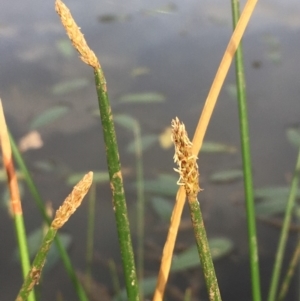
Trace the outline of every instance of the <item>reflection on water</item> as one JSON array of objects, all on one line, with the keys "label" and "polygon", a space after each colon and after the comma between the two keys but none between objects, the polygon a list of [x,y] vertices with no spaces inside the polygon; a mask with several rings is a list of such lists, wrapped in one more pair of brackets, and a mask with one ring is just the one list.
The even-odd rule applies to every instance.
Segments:
[{"label": "reflection on water", "polygon": [[[178,115],[184,121],[191,136],[210,86],[231,32],[230,5],[223,1],[190,1],[186,3],[178,1],[132,1],[116,1],[67,1],[68,5],[92,48],[98,56],[105,72],[114,113],[127,113],[139,120],[143,134],[160,134],[170,123],[171,119]],[[24,155],[32,168],[36,160],[44,161],[49,159],[57,165],[64,166],[66,171],[104,170],[106,166],[102,136],[98,119],[91,114],[97,107],[92,71],[78,59],[78,55],[70,48],[64,31],[54,11],[54,3],[30,0],[9,2],[0,0],[1,7],[0,42],[0,93],[10,128],[18,139],[28,133],[32,121],[43,112],[54,106],[69,107],[68,113],[50,125],[39,129],[44,145],[42,149],[29,151]],[[300,107],[298,82],[300,78],[298,52],[299,46],[299,2],[290,0],[259,3],[244,38],[245,61],[255,187],[285,184],[295,163],[296,153],[285,138],[285,127],[299,122]],[[229,203],[233,199],[243,200],[241,182],[213,187],[208,180],[208,175],[217,170],[241,167],[240,155],[212,155],[202,154],[199,162],[204,191],[202,195],[209,233],[213,236],[227,236],[233,238],[237,252],[226,262],[244,260],[247,254],[246,238],[243,211]],[[234,90],[234,72],[230,71],[207,133],[207,139],[239,147],[238,124],[236,102],[233,98]],[[9,259],[15,244],[12,238],[14,232],[6,212],[2,209],[1,216],[1,236],[2,246],[0,256],[2,288],[0,292],[0,299],[6,300],[15,296],[21,280],[19,268]],[[98,188],[99,200],[98,205],[96,251],[106,258],[117,252],[117,242],[109,188],[104,185]],[[72,259],[79,268],[84,268],[84,247],[86,223],[86,209],[82,208],[65,228],[73,235]],[[54,174],[35,171],[34,175],[42,195],[57,206],[70,189]],[[162,173],[171,173],[173,151],[154,147],[144,154],[146,178],[152,178]],[[52,300],[59,289],[70,300],[75,298],[62,266],[58,266],[45,279],[45,300]],[[130,171],[125,178],[132,212],[135,193],[129,186],[134,179],[134,157],[125,151],[125,145],[134,138],[130,133],[117,126],[122,165]],[[259,224],[260,251],[264,259],[274,252],[269,247],[275,248],[278,231]],[[166,98],[166,102],[142,104],[120,104],[119,100],[127,93],[159,93]],[[41,220],[29,194],[25,192],[24,209],[28,232],[40,226]],[[245,299],[248,282],[244,282],[245,289],[239,297]],[[226,282],[223,289],[232,290],[232,286]],[[104,275],[98,275],[100,280],[106,281]],[[153,218],[149,212],[146,223]],[[270,237],[270,241],[266,242],[263,235]],[[164,237],[156,238],[162,244]],[[232,275],[232,284],[238,278]],[[75,233],[72,229],[83,229]]]}]

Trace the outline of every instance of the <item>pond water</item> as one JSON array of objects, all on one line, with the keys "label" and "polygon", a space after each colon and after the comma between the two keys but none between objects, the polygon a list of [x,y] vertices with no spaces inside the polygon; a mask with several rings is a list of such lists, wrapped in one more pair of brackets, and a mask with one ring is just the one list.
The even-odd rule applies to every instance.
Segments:
[{"label": "pond water", "polygon": [[[91,47],[97,55],[104,70],[114,114],[127,114],[139,121],[142,133],[159,135],[169,124],[176,115],[184,122],[191,138],[212,81],[232,31],[230,5],[229,1],[152,1],[89,1],[69,0],[67,4]],[[76,52],[72,51],[54,7],[53,1],[19,0],[12,2],[0,0],[1,7],[0,16],[0,93],[8,124],[17,141],[28,133],[33,120],[47,110],[59,105],[67,108],[67,114],[46,126],[38,129],[44,144],[42,148],[25,152],[24,157],[32,171],[41,195],[56,208],[71,189],[65,182],[65,175],[90,170],[105,170],[106,162],[100,122],[93,112],[98,108],[92,70],[81,62]],[[300,119],[299,83],[300,73],[299,49],[300,45],[300,4],[297,0],[281,1],[259,2],[243,39],[247,88],[251,146],[255,187],[286,185],[291,177],[298,150],[287,141],[285,130],[292,125],[299,125]],[[242,181],[223,185],[213,185],[208,178],[215,171],[241,167],[237,104],[234,98],[234,68],[230,69],[205,139],[235,146],[239,150],[234,154],[200,154],[199,162],[203,192],[200,197],[210,237],[229,237],[235,245],[234,253],[216,264],[224,300],[250,300],[249,270],[247,258],[247,244],[245,218],[243,207],[243,194]],[[95,257],[95,279],[111,286],[105,274],[99,272],[103,267],[102,262],[112,257],[119,264],[118,246],[109,186],[105,184],[97,186]],[[0,212],[0,234],[1,247],[0,252],[0,300],[14,299],[21,283],[20,268],[11,258],[15,245],[13,224],[3,207]],[[88,204],[84,204],[64,228],[72,237],[70,256],[76,268],[83,270],[85,266],[85,247]],[[116,126],[125,182],[132,226],[135,221],[134,207],[136,195],[132,185],[135,179],[135,158],[125,150],[133,138],[132,133]],[[264,295],[267,290],[279,230],[258,222],[258,228]],[[144,153],[145,179],[153,179],[164,173],[173,174],[173,148],[163,149],[156,144]],[[54,300],[60,290],[65,300],[75,300],[74,292],[60,262],[44,277],[42,293],[43,300]],[[29,193],[25,188],[23,204],[27,232],[31,232],[42,224],[41,217]],[[146,92],[158,93],[166,99],[160,103],[128,104],[118,102],[125,94]],[[165,229],[154,234],[148,227],[157,217],[148,203],[145,223],[149,236],[161,249],[166,233]],[[43,172],[37,167],[36,162],[47,162],[61,169],[64,173]],[[179,237],[179,241],[193,244],[192,229]],[[59,87],[59,83],[77,83],[73,88]],[[1,183],[1,192],[5,189]]]}]

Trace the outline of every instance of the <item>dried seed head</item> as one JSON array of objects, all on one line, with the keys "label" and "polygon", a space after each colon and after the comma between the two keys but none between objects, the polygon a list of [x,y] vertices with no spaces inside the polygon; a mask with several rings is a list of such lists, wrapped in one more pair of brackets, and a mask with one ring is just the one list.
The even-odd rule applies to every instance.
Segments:
[{"label": "dried seed head", "polygon": [[176,116],[176,119],[171,121],[172,131],[172,140],[175,147],[174,162],[178,164],[178,169],[174,169],[179,173],[180,177],[177,183],[179,185],[184,185],[186,190],[187,196],[196,196],[200,189],[198,181],[199,179],[198,166],[196,161],[197,157],[192,154],[192,144],[187,135],[184,124],[180,122]]},{"label": "dried seed head", "polygon": [[93,172],[89,172],[89,173],[85,175],[81,181],[73,188],[73,190],[68,196],[60,207],[56,212],[55,217],[51,225],[54,229],[58,229],[62,227],[64,224],[80,205],[84,197],[87,193],[92,183],[93,176]]},{"label": "dried seed head", "polygon": [[79,53],[82,60],[87,64],[91,66],[96,69],[100,69],[100,64],[96,56],[92,50],[88,46],[84,37],[79,28],[75,22],[69,10],[64,3],[60,0],[56,0],[55,7],[56,12],[57,12],[61,19],[62,23],[65,28],[68,35],[73,45]]}]

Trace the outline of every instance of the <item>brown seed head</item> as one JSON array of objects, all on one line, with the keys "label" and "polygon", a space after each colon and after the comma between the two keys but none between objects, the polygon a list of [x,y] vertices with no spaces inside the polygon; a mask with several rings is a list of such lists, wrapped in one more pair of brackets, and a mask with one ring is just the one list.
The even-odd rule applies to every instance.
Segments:
[{"label": "brown seed head", "polygon": [[196,196],[200,189],[198,181],[199,179],[198,166],[196,161],[197,157],[192,154],[192,144],[187,135],[184,124],[180,122],[176,116],[176,119],[171,121],[172,131],[172,140],[175,147],[174,162],[178,164],[178,169],[174,169],[179,173],[180,177],[177,183],[179,185],[184,185],[186,190],[187,196]]},{"label": "brown seed head", "polygon": [[89,172],[89,173],[85,175],[81,181],[73,188],[73,190],[68,196],[60,207],[56,212],[55,217],[51,225],[54,229],[58,229],[62,227],[64,224],[80,205],[84,197],[87,193],[92,183],[93,176],[93,172]]},{"label": "brown seed head", "polygon": [[64,3],[60,0],[56,0],[55,7],[56,11],[60,17],[63,25],[73,45],[79,53],[82,60],[87,64],[91,66],[96,69],[100,69],[100,64],[96,56],[92,50],[91,50],[87,44],[83,34],[81,33],[80,29],[75,22],[69,10]]}]

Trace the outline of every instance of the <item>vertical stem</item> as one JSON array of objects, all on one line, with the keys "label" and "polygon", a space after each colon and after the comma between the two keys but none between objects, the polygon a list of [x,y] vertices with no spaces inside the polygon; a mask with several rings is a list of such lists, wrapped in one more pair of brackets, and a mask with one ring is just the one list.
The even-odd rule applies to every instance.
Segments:
[{"label": "vertical stem", "polygon": [[117,227],[122,260],[128,299],[131,301],[135,301],[139,300],[139,294],[132,244],[130,232],[128,216],[122,177],[116,136],[111,109],[107,92],[105,78],[101,68],[94,68],[95,81],[96,85],[100,113],[106,150],[107,161],[110,179],[110,183],[113,196],[113,203]]},{"label": "vertical stem", "polygon": [[188,201],[190,209],[191,218],[194,230],[194,233],[196,240],[197,247],[202,268],[210,301],[221,301],[221,297],[220,293],[213,263],[209,246],[205,228],[201,212],[200,205],[196,197],[188,196]]},{"label": "vertical stem", "polygon": [[300,167],[300,148],[299,150],[296,165],[291,185],[288,200],[284,218],[284,220],[281,232],[279,243],[277,250],[275,262],[273,270],[270,288],[268,297],[268,301],[272,301],[276,299],[276,294],[278,286],[279,279],[281,271],[283,258],[287,240],[288,234],[292,213],[295,203],[299,179]]},{"label": "vertical stem", "polygon": [[[240,42],[235,55],[237,89],[238,95],[238,102],[240,126],[241,145],[243,162],[244,178],[244,186],[246,202],[247,223],[248,229],[248,237],[250,257],[251,280],[252,288],[252,296],[254,301],[260,301],[261,299],[260,279],[259,270],[259,262],[257,242],[255,214],[252,175],[252,169],[250,149],[248,123],[247,104],[245,86],[242,46]],[[232,0],[233,27],[236,27],[239,17],[239,0]]]}]

